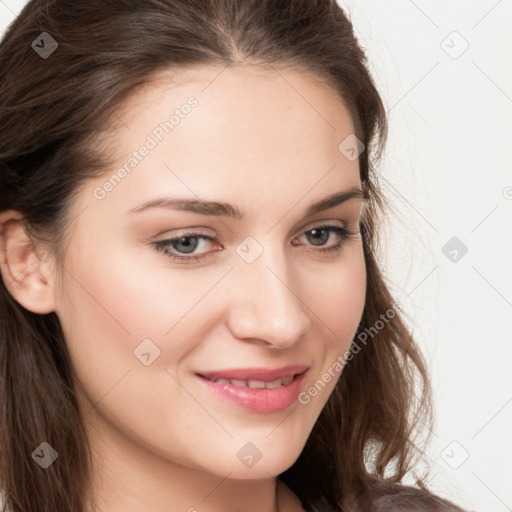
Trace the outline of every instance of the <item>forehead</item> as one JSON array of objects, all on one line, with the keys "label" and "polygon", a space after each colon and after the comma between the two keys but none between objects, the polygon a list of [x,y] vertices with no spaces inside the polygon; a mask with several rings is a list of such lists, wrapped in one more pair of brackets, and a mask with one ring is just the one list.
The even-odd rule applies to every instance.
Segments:
[{"label": "forehead", "polygon": [[[107,179],[123,166],[125,177],[108,196],[108,202],[115,202],[126,211],[137,202],[165,193],[223,200],[238,204],[253,204],[257,207],[272,207],[276,200],[286,203],[294,202],[315,188],[314,198],[359,184],[359,167],[357,161],[349,161],[338,149],[341,142],[354,131],[350,114],[339,94],[319,79],[298,71],[287,69],[238,66],[234,67],[210,67],[161,72],[129,98],[115,113],[120,124],[109,140],[115,149],[116,163],[102,179]],[[145,146],[143,158],[133,155]]]},{"label": "forehead", "polygon": [[[188,122],[183,124],[193,125],[195,134],[206,142],[216,137],[226,142],[249,135],[272,140],[277,133],[282,141],[288,135],[298,142],[305,138],[318,134],[318,138],[334,137],[355,132],[349,111],[339,93],[318,77],[296,69],[240,65],[231,67],[209,66],[162,71],[154,75],[150,81],[138,90],[121,105],[115,116],[130,127],[130,131],[148,132],[154,122],[168,120],[174,111],[178,113],[189,98],[194,97],[198,104]],[[233,135],[229,139],[222,135]]]}]

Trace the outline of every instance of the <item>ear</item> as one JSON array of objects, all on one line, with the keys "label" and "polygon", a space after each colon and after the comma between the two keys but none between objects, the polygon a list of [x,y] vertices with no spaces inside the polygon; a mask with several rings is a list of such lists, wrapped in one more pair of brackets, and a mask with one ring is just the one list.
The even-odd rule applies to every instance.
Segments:
[{"label": "ear", "polygon": [[45,314],[55,311],[55,306],[52,282],[50,275],[48,258],[37,251],[32,238],[27,232],[23,220],[22,214],[13,210],[8,210],[0,214],[0,270],[7,289],[16,300],[27,310],[40,314]]}]

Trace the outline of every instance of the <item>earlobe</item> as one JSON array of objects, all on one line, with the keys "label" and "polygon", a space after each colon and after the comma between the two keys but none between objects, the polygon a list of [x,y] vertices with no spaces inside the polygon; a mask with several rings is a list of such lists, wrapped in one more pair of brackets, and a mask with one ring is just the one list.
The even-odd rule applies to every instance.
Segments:
[{"label": "earlobe", "polygon": [[55,306],[52,282],[49,278],[48,262],[37,250],[33,240],[25,228],[22,214],[12,210],[0,213],[0,269],[5,285],[12,296],[27,310],[40,314],[45,314],[55,311]]}]

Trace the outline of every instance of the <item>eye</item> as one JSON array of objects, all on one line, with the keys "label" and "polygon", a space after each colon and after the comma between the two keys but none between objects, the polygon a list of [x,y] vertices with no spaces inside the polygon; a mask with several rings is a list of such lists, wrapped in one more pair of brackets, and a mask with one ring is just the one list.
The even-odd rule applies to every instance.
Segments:
[{"label": "eye", "polygon": [[[200,242],[213,242],[217,240],[209,236],[198,233],[186,233],[181,236],[152,243],[151,245],[158,251],[163,253],[174,261],[181,261],[186,263],[201,260],[213,255],[215,251],[206,252],[194,254],[195,250],[205,244]],[[321,225],[305,232],[301,237],[306,237],[314,247],[321,247],[317,252],[328,254],[340,254],[343,247],[348,240],[356,240],[359,232],[353,232],[339,226],[331,225]],[[331,239],[333,234],[337,240],[333,246],[325,248],[325,242]],[[298,244],[293,242],[293,246]]]},{"label": "eye", "polygon": [[197,247],[203,245],[199,241],[213,241],[215,240],[211,237],[197,233],[188,233],[178,237],[166,240],[159,241],[152,244],[156,250],[162,252],[173,260],[192,261],[196,261],[207,257],[214,252],[197,254],[193,254],[190,256],[184,256],[181,254],[191,254]]},{"label": "eye", "polygon": [[[302,235],[312,241],[314,246],[322,246],[320,252],[330,254],[334,253],[336,254],[340,254],[343,247],[348,240],[356,240],[359,232],[353,232],[339,226],[331,225],[321,225],[307,231]],[[333,233],[337,236],[337,242],[333,246],[325,248],[324,249],[323,244],[325,241],[330,239]]]}]

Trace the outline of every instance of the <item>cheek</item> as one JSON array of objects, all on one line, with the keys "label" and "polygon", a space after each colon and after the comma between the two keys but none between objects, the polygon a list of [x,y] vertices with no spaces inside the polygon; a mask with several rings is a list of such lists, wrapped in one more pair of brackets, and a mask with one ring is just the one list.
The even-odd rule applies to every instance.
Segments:
[{"label": "cheek", "polygon": [[321,290],[314,295],[314,300],[310,306],[315,308],[313,315],[321,333],[315,351],[317,366],[316,372],[311,374],[302,393],[298,396],[298,401],[303,410],[307,411],[308,421],[307,429],[311,430],[337,384],[344,367],[346,355],[351,346],[363,313],[366,295],[366,271],[362,247],[353,249],[349,257],[341,263],[339,268],[332,272],[328,279],[323,278]]},{"label": "cheek", "polygon": [[[185,389],[178,385],[171,375],[176,376],[175,367],[191,350],[195,335],[203,328],[194,317],[194,306],[218,278],[211,276],[212,283],[196,283],[195,287],[187,287],[175,272],[173,279],[163,279],[165,268],[153,269],[105,247],[103,251],[70,262],[64,285],[64,294],[58,312],[78,382],[79,399],[87,417],[94,404],[102,417],[142,445],[150,446],[155,452],[167,445],[171,430],[175,438],[185,436],[189,425],[201,417],[204,411],[191,400]],[[175,446],[176,456],[186,457]]]},{"label": "cheek", "polygon": [[[133,348],[137,341],[146,338],[161,339],[180,322],[193,315],[193,308],[222,275],[222,268],[216,273],[211,271],[207,279],[199,278],[197,273],[189,272],[185,269],[172,268],[150,252],[147,248],[141,258],[138,253],[131,254],[129,247],[107,242],[101,251],[84,253],[75,258],[69,265],[71,275],[64,286],[66,296],[63,302],[63,307],[73,307],[64,316],[79,328],[84,329],[84,323],[89,322],[85,333],[100,332],[115,344],[115,339],[132,340],[127,344]],[[128,348],[124,340],[120,348]]]},{"label": "cheek", "polygon": [[323,326],[326,339],[330,341],[325,348],[332,354],[343,352],[348,349],[355,334],[363,313],[366,296],[366,270],[362,247],[356,246],[348,253],[346,260],[342,259],[338,268],[334,268],[322,277],[321,286],[317,287],[317,292],[311,307],[315,309],[313,314]]},{"label": "cheek", "polygon": [[215,318],[215,313],[204,308],[212,305],[211,298],[202,301],[226,270],[221,268],[199,277],[198,272],[170,268],[148,253],[142,257],[130,255],[127,249],[119,250],[122,246],[104,240],[96,244],[97,250],[78,252],[66,266],[65,293],[57,312],[61,322],[72,360],[83,386],[87,387],[92,400],[101,397],[129,371],[131,380],[135,372],[142,372],[137,389],[149,388],[159,379],[165,381],[168,389],[170,378],[163,368],[173,369],[190,351],[208,328],[205,318],[211,323]]}]

